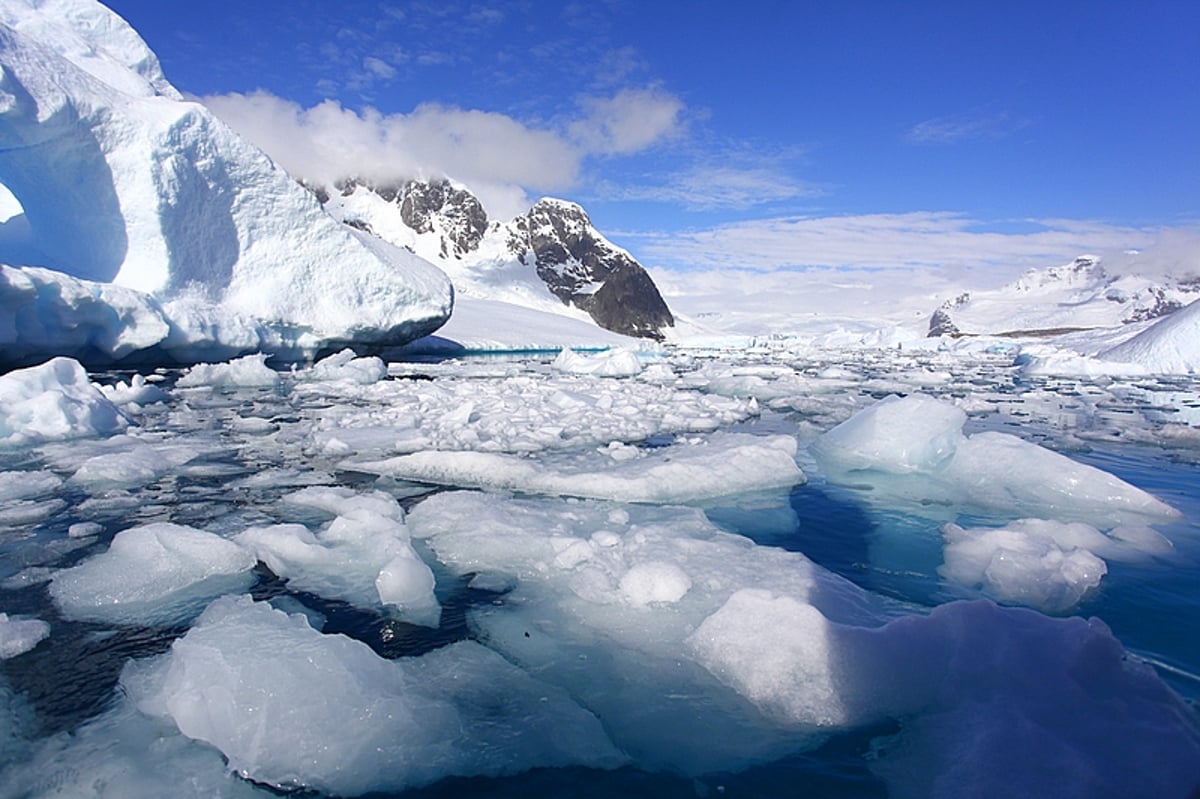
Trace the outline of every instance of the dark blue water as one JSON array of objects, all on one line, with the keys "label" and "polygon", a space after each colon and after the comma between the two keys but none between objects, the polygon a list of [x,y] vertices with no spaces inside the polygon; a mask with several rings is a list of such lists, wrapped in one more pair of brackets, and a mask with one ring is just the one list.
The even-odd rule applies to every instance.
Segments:
[{"label": "dark blue water", "polygon": [[[1132,654],[1153,665],[1163,679],[1194,705],[1200,702],[1200,512],[1200,459],[1188,449],[1122,441],[1105,433],[1107,420],[1128,410],[1083,406],[1046,412],[1043,398],[1025,405],[1019,399],[1002,415],[972,422],[974,429],[1020,429],[1023,437],[1068,451],[1071,457],[1110,472],[1162,498],[1184,513],[1180,522],[1155,526],[1176,545],[1173,555],[1137,563],[1111,563],[1100,588],[1072,613],[1101,618]],[[923,609],[963,596],[938,577],[942,543],[938,527],[927,518],[869,504],[856,488],[831,485],[810,471],[810,481],[785,496],[744,497],[706,509],[713,522],[765,544],[796,551],[865,588]],[[818,749],[732,773],[709,774],[700,779],[638,770],[544,769],[502,779],[452,778],[403,795],[407,797],[523,796],[757,796],[886,797],[885,785],[869,770],[874,745],[898,727],[886,724],[834,736]],[[0,530],[0,580],[42,563],[59,569],[104,549],[115,533],[133,524],[166,519],[209,529],[234,529],[271,509],[291,486],[230,491],[228,481],[277,464],[231,445],[204,458],[211,469],[170,476],[135,492],[136,503],[83,513],[87,495],[67,488],[61,494],[68,508],[33,527]],[[117,627],[63,619],[49,598],[45,581],[0,589],[0,611],[49,621],[53,635],[30,652],[0,663],[0,677],[33,708],[34,719],[24,735],[32,740],[69,732],[111,706],[119,674],[127,661],[163,653],[187,627]],[[496,602],[497,594],[468,587],[468,578],[438,582],[444,616],[435,631],[291,589],[261,565],[251,592],[258,599],[293,598],[324,618],[324,632],[345,634],[362,641],[386,658],[412,657],[472,635],[466,618],[471,608]],[[225,415],[252,415],[283,423],[298,417],[284,394],[250,390],[193,417],[188,432],[211,428],[218,440],[223,434],[214,419]],[[52,545],[65,539],[68,525],[83,520],[99,522],[105,530],[95,541],[59,556]],[[767,431],[797,430],[805,416],[787,411],[767,414],[749,427]],[[0,470],[43,468],[44,464],[35,451],[0,454]],[[332,471],[337,482],[356,488],[388,486],[357,473]],[[1089,440],[1066,434],[1082,427],[1097,432]],[[647,441],[646,446],[666,446],[669,435]],[[1130,401],[1130,406],[1145,406],[1144,394]],[[324,461],[300,468],[330,468]],[[407,506],[421,500],[405,496]]]}]

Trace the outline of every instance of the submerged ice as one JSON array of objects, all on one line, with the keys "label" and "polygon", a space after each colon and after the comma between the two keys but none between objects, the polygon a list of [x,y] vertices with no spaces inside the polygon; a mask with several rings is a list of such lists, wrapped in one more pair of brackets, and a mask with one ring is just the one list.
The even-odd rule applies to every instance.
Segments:
[{"label": "submerged ice", "polygon": [[145,713],[170,719],[184,735],[216,746],[239,775],[280,788],[302,788],[346,796],[423,785],[449,775],[502,775],[539,766],[582,765],[612,768],[625,760],[608,741],[598,720],[560,691],[537,680],[479,644],[464,641],[416,658],[386,661],[362,643],[340,635],[323,635],[310,627],[304,616],[287,614],[246,597],[231,597],[216,601],[160,661],[128,669],[122,683]]},{"label": "submerged ice", "polygon": [[[47,591],[53,606],[0,606],[5,670],[75,649],[81,624],[98,640],[157,639],[124,668],[117,700],[60,736],[41,737],[25,724],[0,743],[1,770],[18,795],[45,795],[44,782],[83,790],[64,762],[78,762],[134,796],[161,794],[162,786],[185,778],[212,795],[267,795],[255,784],[332,796],[403,790],[454,776],[496,777],[543,767],[584,767],[590,780],[617,766],[714,781],[849,740],[874,753],[858,762],[897,796],[961,796],[995,784],[1080,796],[1170,793],[1200,781],[1200,736],[1193,711],[1097,620],[1061,619],[964,595],[1065,614],[1130,568],[1168,570],[1174,549],[1153,526],[1178,525],[1168,505],[1112,475],[1014,435],[970,430],[1013,398],[980,392],[955,405],[931,396],[964,393],[997,359],[960,371],[942,354],[929,355],[928,369],[894,369],[885,356],[797,365],[775,357],[758,364],[672,355],[621,377],[567,370],[547,359],[389,365],[345,351],[314,365],[266,375],[259,356],[192,369],[182,384],[166,373],[89,389],[123,414],[117,428],[80,422],[68,438],[8,450],[0,481],[1,600]],[[927,592],[870,591],[880,543],[928,545]],[[1062,395],[1037,387],[1020,395],[1022,413],[1061,413]],[[1123,397],[1111,388],[1070,395],[1094,420]],[[1139,427],[1122,416],[1123,429],[1157,435],[1152,409]],[[84,385],[68,368],[58,383]],[[844,503],[825,517],[820,503]]]}]

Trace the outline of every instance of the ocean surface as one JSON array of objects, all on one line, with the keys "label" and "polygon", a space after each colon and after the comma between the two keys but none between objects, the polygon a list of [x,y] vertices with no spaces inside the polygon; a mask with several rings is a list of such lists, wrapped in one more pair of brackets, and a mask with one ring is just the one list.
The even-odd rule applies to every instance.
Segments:
[{"label": "ocean surface", "polygon": [[[807,447],[824,432],[886,396],[919,393],[958,403],[968,414],[964,433],[1006,432],[1118,477],[1177,508],[1179,519],[1149,525],[1174,546],[1146,557],[1109,561],[1103,579],[1074,606],[1049,616],[1095,618],[1108,627],[1132,660],[1146,664],[1196,715],[1200,696],[1200,380],[1022,379],[1005,353],[883,353],[678,354],[657,360],[654,380],[683,395],[755,400],[753,414],[700,429],[631,433],[626,442],[644,451],[673,447],[678,437],[724,432],[795,438],[806,483],[693,503],[716,528],[807,558],[892,608],[920,615],[955,601],[988,599],[986,588],[953,584],[939,571],[944,559],[941,525],[1003,526],[1013,515],[949,502],[890,501],[871,486],[828,479]],[[192,620],[153,624],[88,621],[64,612],[48,591],[55,574],[106,551],[118,531],[165,520],[229,537],[249,526],[278,521],[281,498],[311,485],[385,491],[409,512],[454,486],[419,484],[347,468],[347,453],[316,434],[355,414],[369,414],[381,395],[331,383],[319,391],[301,391],[288,373],[279,386],[176,389],[179,370],[160,370],[153,378],[170,399],[134,408],[138,441],[163,454],[183,445],[187,456],[161,455],[143,477],[76,480],[82,466],[119,454],[102,440],[52,442],[0,452],[0,472],[54,473],[63,481],[53,492],[0,505],[0,613],[48,622],[50,635],[25,653],[0,662],[0,720],[13,728],[0,734],[0,796],[155,795],[154,771],[197,776],[175,795],[327,795],[323,792],[226,775],[226,761],[209,745],[180,738],[167,753],[146,741],[179,737],[168,722],[148,739],[112,740],[135,726],[124,717],[122,673],[132,663],[163,656],[192,627]],[[715,771],[656,767],[649,756],[609,767],[537,766],[511,774],[423,778],[406,791],[382,787],[375,796],[764,796],[872,797],[905,794],[893,772],[876,768],[882,751],[906,734],[906,718],[884,715],[837,729]],[[434,569],[442,615],[436,628],[409,623],[388,612],[297,589],[260,562],[240,593],[310,615],[323,633],[350,636],[386,659],[414,659],[459,641],[488,640],[476,618],[504,603],[511,587],[472,580],[476,573],[439,566],[436,541],[414,538],[413,547]],[[555,375],[546,357],[528,356],[393,365],[384,383],[455,387],[467,393],[506,382],[517,388],[496,391],[517,415],[520,393],[549,381],[570,379],[582,393],[592,381],[620,396],[623,382],[647,379]],[[578,696],[586,709],[619,707],[619,695],[643,676],[630,668]],[[1004,781],[986,776],[980,795],[1003,795]],[[93,374],[102,385],[131,379],[127,372]],[[425,416],[409,428],[436,439]],[[664,726],[658,743],[669,751],[673,729]],[[294,730],[268,728],[263,734],[286,740]],[[548,423],[571,427],[569,408]],[[527,447],[525,457],[537,462],[549,452]],[[463,430],[475,423],[469,410],[460,417]],[[597,659],[606,647],[601,639],[589,653]]]}]

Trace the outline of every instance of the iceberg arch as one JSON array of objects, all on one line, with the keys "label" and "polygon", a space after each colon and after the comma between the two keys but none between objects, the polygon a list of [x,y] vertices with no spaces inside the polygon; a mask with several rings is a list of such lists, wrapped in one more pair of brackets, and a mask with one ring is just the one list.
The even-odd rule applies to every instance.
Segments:
[{"label": "iceberg arch", "polygon": [[[128,249],[128,239],[111,169],[94,131],[78,119],[77,110],[65,102],[48,109],[25,86],[20,74],[6,63],[0,66],[0,182],[12,192],[24,210],[25,226],[0,239],[0,260],[17,263],[33,262],[89,280],[112,281],[124,260]],[[12,51],[15,47],[13,31],[0,27],[0,51]],[[4,225],[9,231],[17,227],[15,219]]]},{"label": "iceberg arch", "polygon": [[[199,104],[186,101],[164,78],[155,55],[121,18],[93,0],[5,0],[0,5],[0,181],[16,198],[25,213],[0,223],[0,264],[46,267],[36,278],[40,286],[57,273],[61,297],[103,294],[102,287],[128,289],[145,295],[163,313],[154,326],[168,332],[157,342],[138,337],[138,349],[157,347],[187,361],[198,351],[220,350],[225,355],[266,348],[289,357],[352,344],[397,345],[433,332],[448,319],[454,302],[449,278],[431,264],[341,224],[325,213],[314,196]],[[9,350],[34,345],[55,355],[54,328],[59,315],[37,312],[34,327],[22,326],[0,341]],[[0,287],[0,305],[29,306],[28,298],[14,287],[28,282],[13,274]],[[69,324],[61,329],[63,341],[81,338]],[[56,308],[65,301],[38,294]]]}]

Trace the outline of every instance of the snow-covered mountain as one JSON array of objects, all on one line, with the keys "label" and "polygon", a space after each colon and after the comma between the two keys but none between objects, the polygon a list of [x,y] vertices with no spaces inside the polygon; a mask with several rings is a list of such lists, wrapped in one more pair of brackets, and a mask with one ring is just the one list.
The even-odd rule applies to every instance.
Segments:
[{"label": "snow-covered mountain", "polygon": [[585,211],[577,204],[552,198],[541,199],[527,212],[507,222],[490,221],[481,203],[467,188],[445,179],[380,185],[365,180],[347,179],[332,187],[310,187],[335,218],[427,259],[446,271],[461,296],[501,302],[592,320],[602,328],[625,335],[662,340],[675,319],[648,273],[628,252],[614,245],[596,230]]},{"label": "snow-covered mountain", "polygon": [[1177,310],[1200,297],[1200,278],[1149,277],[1135,273],[1109,274],[1096,256],[1080,256],[1070,264],[1029,270],[1016,280],[998,289],[963,293],[942,303],[929,318],[929,335],[1038,334],[1119,326],[1158,318]]},{"label": "snow-covered mountain", "polygon": [[[0,4],[0,183],[16,198],[21,211],[0,223],[0,264],[10,264],[0,278],[0,359],[9,364],[69,353],[93,361],[116,360],[144,349],[181,360],[259,349],[304,354],[353,342],[392,346],[435,331],[451,314],[453,290],[445,274],[411,253],[338,223],[283,170],[197,103],[185,102],[164,76],[155,55],[120,17],[92,0],[3,0]],[[106,288],[121,288],[119,305],[104,313]],[[42,268],[23,276],[22,267]]]}]

